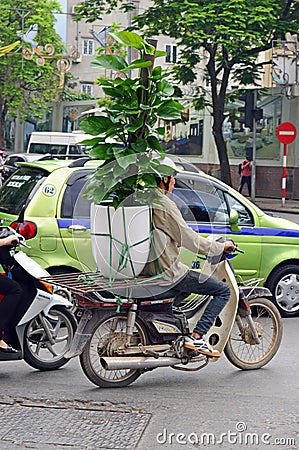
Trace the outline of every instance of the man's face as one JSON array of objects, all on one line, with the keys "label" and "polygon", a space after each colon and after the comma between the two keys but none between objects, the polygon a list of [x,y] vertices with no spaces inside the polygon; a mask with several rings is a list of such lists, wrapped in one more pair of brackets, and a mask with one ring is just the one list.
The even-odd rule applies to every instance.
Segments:
[{"label": "man's face", "polygon": [[168,192],[171,194],[175,185],[175,177],[172,175],[170,179],[169,185]]}]

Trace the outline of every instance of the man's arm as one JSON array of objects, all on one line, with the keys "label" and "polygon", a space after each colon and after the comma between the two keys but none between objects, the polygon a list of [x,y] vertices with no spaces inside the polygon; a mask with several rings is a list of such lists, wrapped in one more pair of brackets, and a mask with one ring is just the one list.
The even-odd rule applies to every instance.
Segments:
[{"label": "man's arm", "polygon": [[215,241],[211,235],[207,238],[201,236],[187,225],[175,203],[167,197],[162,200],[162,205],[155,209],[156,212],[155,217],[155,226],[160,229],[165,233],[169,235],[171,239],[177,243],[178,247],[182,247],[195,253],[200,253],[206,255],[220,255],[223,253],[224,249],[229,247],[228,243],[220,243]]}]

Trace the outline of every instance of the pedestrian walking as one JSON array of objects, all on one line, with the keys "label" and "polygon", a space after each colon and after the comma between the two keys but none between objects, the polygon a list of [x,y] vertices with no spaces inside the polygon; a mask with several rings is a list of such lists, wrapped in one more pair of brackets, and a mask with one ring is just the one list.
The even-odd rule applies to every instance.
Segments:
[{"label": "pedestrian walking", "polygon": [[249,197],[250,195],[251,197],[251,173],[252,167],[251,162],[251,158],[247,157],[246,157],[244,161],[241,163],[240,184],[238,190],[241,194],[243,188],[246,183],[248,190]]}]

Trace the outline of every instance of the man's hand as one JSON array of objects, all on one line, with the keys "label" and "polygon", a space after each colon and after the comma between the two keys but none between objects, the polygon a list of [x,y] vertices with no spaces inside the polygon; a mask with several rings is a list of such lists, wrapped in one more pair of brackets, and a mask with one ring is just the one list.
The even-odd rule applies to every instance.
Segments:
[{"label": "man's hand", "polygon": [[17,236],[13,234],[3,239],[0,239],[0,246],[11,245],[16,246],[19,242],[19,240]]},{"label": "man's hand", "polygon": [[235,246],[234,242],[230,240],[231,241],[226,241],[224,245],[224,252],[229,253],[234,253],[232,252],[236,251],[237,247]]}]

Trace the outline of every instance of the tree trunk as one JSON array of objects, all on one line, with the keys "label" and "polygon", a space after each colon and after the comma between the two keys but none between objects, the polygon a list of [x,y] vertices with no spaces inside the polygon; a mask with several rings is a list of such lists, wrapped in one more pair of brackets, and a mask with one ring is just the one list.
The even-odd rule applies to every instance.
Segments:
[{"label": "tree trunk", "polygon": [[[232,185],[230,169],[229,161],[227,153],[226,143],[223,137],[222,128],[219,132],[219,130],[215,131],[215,129],[213,126],[214,132],[214,137],[217,149],[221,170],[221,180],[227,184],[231,186]],[[214,123],[215,125],[215,121],[214,119]]]},{"label": "tree trunk", "polygon": [[7,111],[7,107],[4,105],[3,104],[1,100],[0,101],[0,150],[4,150],[6,149],[5,134],[5,122]]},{"label": "tree trunk", "polygon": [[218,86],[217,73],[215,66],[216,51],[214,50],[210,52],[210,58],[207,67],[211,82],[211,90],[213,109],[213,134],[218,154],[221,171],[221,180],[230,186],[232,185],[231,176],[226,144],[225,140],[224,140],[222,128],[225,117],[224,113],[226,94],[230,72],[230,68],[228,67],[223,69],[222,81],[220,87]]}]

